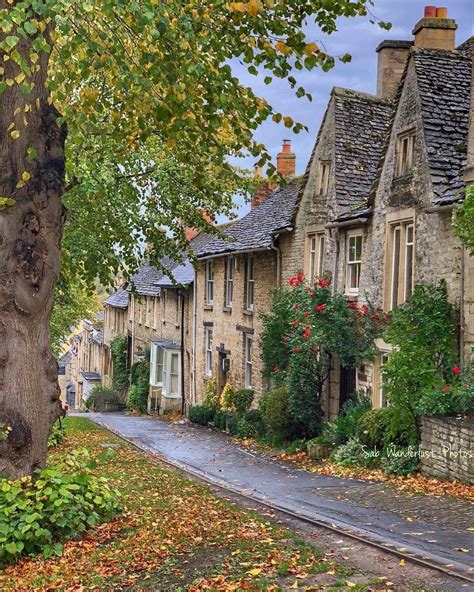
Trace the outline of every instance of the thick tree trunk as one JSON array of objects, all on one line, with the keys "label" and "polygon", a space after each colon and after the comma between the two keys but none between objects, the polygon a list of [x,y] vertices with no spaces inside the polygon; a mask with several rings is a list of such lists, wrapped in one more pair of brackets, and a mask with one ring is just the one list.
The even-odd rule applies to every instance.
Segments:
[{"label": "thick tree trunk", "polygon": [[[55,284],[59,271],[59,256],[64,214],[61,200],[64,189],[64,145],[66,130],[57,124],[58,113],[49,103],[45,84],[49,56],[43,54],[38,62],[39,68],[27,81],[34,81],[33,93],[24,96],[16,83],[0,95],[0,198],[12,198],[16,202],[0,211],[0,428],[7,437],[0,438],[0,472],[15,477],[30,474],[34,468],[45,466],[48,436],[53,422],[60,412],[57,365],[50,348],[49,324]],[[5,62],[0,51],[0,63],[5,66],[4,80],[15,78],[20,71],[11,59]],[[22,40],[17,48],[23,57],[29,56],[30,40]],[[0,0],[0,6],[6,6],[5,0]]]}]

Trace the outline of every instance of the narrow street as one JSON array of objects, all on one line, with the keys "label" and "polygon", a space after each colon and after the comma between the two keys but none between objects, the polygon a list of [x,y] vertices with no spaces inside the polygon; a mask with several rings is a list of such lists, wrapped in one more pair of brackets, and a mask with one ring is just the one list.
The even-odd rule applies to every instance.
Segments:
[{"label": "narrow street", "polygon": [[474,505],[458,500],[412,495],[396,490],[391,485],[316,475],[284,463],[251,453],[234,444],[224,435],[211,430],[149,418],[127,416],[119,413],[89,413],[87,417],[98,424],[106,427],[147,451],[160,454],[162,458],[215,484],[249,496],[258,501],[274,504],[280,508],[352,533],[396,549],[401,549],[421,559],[425,559],[474,579],[474,533],[468,529],[474,527]]}]

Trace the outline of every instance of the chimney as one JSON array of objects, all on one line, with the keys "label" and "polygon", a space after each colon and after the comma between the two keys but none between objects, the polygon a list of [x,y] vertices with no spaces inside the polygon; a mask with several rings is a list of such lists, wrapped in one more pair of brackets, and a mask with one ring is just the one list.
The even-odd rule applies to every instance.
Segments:
[{"label": "chimney", "polygon": [[[192,228],[186,228],[185,230],[185,234],[186,240],[190,241],[194,239],[201,231],[200,229]],[[213,221],[213,220],[209,213],[203,209],[200,208],[199,211],[205,221],[212,225]]]},{"label": "chimney", "polygon": [[403,75],[413,42],[400,40],[385,40],[380,43],[376,50],[378,55],[377,90],[377,95],[382,98],[390,99],[394,98]]},{"label": "chimney", "polygon": [[291,140],[283,140],[282,150],[277,156],[277,169],[280,174],[285,177],[291,177],[295,176],[296,168],[296,157],[291,148]]},{"label": "chimney", "polygon": [[415,47],[430,49],[435,49],[453,51],[455,48],[455,34],[457,26],[454,20],[448,18],[448,11],[446,7],[425,6],[424,16],[414,27],[413,32],[415,39],[414,43]]},{"label": "chimney", "polygon": [[258,184],[256,191],[252,197],[251,204],[252,209],[257,206],[264,202],[267,197],[276,189],[276,185],[269,182],[263,178],[262,171],[260,167],[256,166],[254,170],[254,174]]}]

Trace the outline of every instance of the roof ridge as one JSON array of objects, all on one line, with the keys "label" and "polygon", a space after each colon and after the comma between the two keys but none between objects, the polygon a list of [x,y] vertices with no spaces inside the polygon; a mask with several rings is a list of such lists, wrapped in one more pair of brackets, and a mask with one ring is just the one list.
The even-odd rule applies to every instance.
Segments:
[{"label": "roof ridge", "polygon": [[373,94],[344,87],[335,86],[332,90],[331,95],[336,97],[351,98],[358,98],[365,99],[372,102],[377,103],[383,104],[388,106],[392,104],[391,100]]}]

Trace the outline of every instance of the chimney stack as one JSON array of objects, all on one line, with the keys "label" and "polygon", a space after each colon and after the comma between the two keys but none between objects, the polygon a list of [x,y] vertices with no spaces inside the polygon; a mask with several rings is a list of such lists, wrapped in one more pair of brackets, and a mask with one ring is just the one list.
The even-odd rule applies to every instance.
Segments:
[{"label": "chimney stack", "polygon": [[296,168],[296,156],[292,151],[291,144],[291,140],[286,140],[283,140],[282,150],[277,156],[277,169],[280,174],[285,177],[291,177],[295,176]]},{"label": "chimney stack", "polygon": [[378,55],[377,90],[377,95],[382,98],[390,99],[394,98],[404,72],[413,42],[400,40],[385,40],[380,43],[376,50]]},{"label": "chimney stack", "polygon": [[[185,230],[185,234],[186,240],[190,241],[194,239],[201,231],[200,229],[192,228],[186,228]],[[199,212],[204,220],[209,224],[213,224],[213,220],[212,218],[207,211],[201,208],[199,208]]]},{"label": "chimney stack", "polygon": [[415,47],[427,49],[435,49],[451,51],[455,50],[455,34],[457,26],[454,20],[448,18],[448,9],[444,7],[425,6],[424,16],[414,27],[413,32],[415,39],[414,43]]}]

